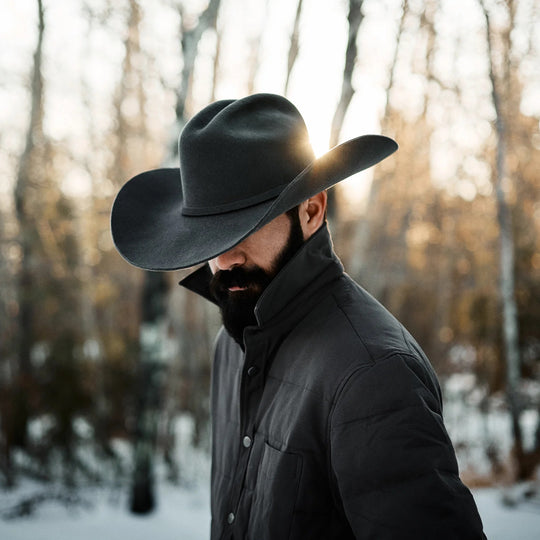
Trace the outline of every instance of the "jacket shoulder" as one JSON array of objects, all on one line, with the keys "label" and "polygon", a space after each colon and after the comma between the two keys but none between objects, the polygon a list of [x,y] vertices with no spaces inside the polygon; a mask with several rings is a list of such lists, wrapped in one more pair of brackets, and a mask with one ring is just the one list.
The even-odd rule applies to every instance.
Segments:
[{"label": "jacket shoulder", "polygon": [[432,366],[421,347],[408,331],[386,308],[365,290],[345,274],[334,291],[333,296],[337,309],[342,312],[351,329],[362,343],[374,363],[378,362],[394,355],[400,355],[407,359],[414,369],[415,363],[420,368],[432,373]]},{"label": "jacket shoulder", "polygon": [[290,337],[292,346],[304,351],[304,355],[313,358],[311,369],[317,369],[317,365],[324,372],[331,370],[330,378],[337,384],[347,378],[354,372],[363,372],[392,357],[399,357],[408,367],[415,377],[440,400],[440,391],[436,376],[429,361],[421,348],[410,334],[392,314],[365,290],[345,274],[333,284],[329,293],[305,319]]},{"label": "jacket shoulder", "polygon": [[424,356],[421,348],[397,319],[373,297],[346,274],[333,283],[325,296],[300,324],[293,336],[297,335],[298,339],[313,343],[316,348],[340,350],[345,357],[352,356],[357,362],[370,365],[397,353]]},{"label": "jacket shoulder", "polygon": [[378,361],[396,353],[409,354],[424,354],[414,339],[398,320],[381,304],[363,288],[345,274],[331,293],[337,308],[344,316],[351,331],[361,340],[374,362]]}]

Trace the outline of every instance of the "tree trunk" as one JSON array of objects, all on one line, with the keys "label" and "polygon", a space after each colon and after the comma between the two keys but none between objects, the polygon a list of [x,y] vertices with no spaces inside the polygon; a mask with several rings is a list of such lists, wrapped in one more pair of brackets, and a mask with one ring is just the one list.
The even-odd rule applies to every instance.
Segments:
[{"label": "tree trunk", "polygon": [[284,93],[286,96],[288,92],[291,74],[298,55],[299,49],[299,27],[302,9],[303,0],[298,0],[297,8],[292,32],[290,42],[290,46],[288,56],[286,79],[284,89]]},{"label": "tree trunk", "polygon": [[348,39],[345,57],[345,65],[343,75],[341,94],[340,99],[336,108],[332,122],[329,144],[330,148],[338,144],[345,116],[355,91],[352,84],[352,79],[358,51],[357,46],[357,41],[358,33],[363,17],[362,10],[363,0],[349,0],[349,5],[348,22],[349,26]]},{"label": "tree trunk", "polygon": [[[507,143],[507,133],[503,111],[501,105],[502,98],[499,86],[499,78],[495,75],[493,40],[490,17],[483,0],[480,0],[486,23],[486,37],[488,54],[489,74],[492,90],[492,99],[495,112],[495,127],[497,139],[496,155],[495,187],[497,207],[497,216],[499,227],[500,249],[499,265],[500,269],[500,281],[499,288],[503,314],[503,329],[504,353],[506,361],[506,392],[511,417],[515,451],[518,465],[517,480],[523,477],[522,464],[524,454],[520,421],[519,386],[521,377],[518,338],[518,327],[517,308],[515,295],[514,254],[514,246],[511,211],[505,192],[507,179],[506,163]],[[509,62],[508,56],[503,61]]]},{"label": "tree trunk", "polygon": [[402,4],[402,11],[400,19],[394,52],[389,71],[389,75],[385,93],[385,106],[382,120],[381,122],[383,134],[388,126],[388,119],[390,107],[390,93],[393,88],[398,57],[399,55],[401,40],[403,35],[405,23],[409,10],[409,4],[408,0],[404,0]]},{"label": "tree trunk", "polygon": [[[207,7],[200,16],[197,23],[193,28],[189,28],[185,21],[184,10],[181,4],[178,9],[182,20],[181,35],[181,39],[183,62],[180,85],[178,90],[175,110],[177,120],[183,125],[186,119],[189,115],[186,111],[186,107],[189,107],[190,97],[192,82],[192,78],[200,40],[205,31],[211,28],[215,28],[221,0],[210,0]],[[173,151],[172,155],[176,155],[176,151]],[[176,141],[173,142],[176,147]]]},{"label": "tree trunk", "polygon": [[166,304],[167,287],[163,273],[147,272],[143,290],[141,310],[142,316],[140,331],[140,357],[136,389],[136,397],[134,454],[135,464],[132,486],[131,511],[137,514],[147,514],[155,508],[154,483],[154,448],[156,442],[158,419],[161,402],[162,380],[161,374],[165,367],[165,358],[164,349],[167,337]]},{"label": "tree trunk", "polygon": [[[135,428],[133,434],[133,456],[134,462],[130,503],[130,510],[137,514],[146,514],[152,511],[155,506],[153,465],[157,430],[158,393],[156,373],[161,360],[159,339],[160,327],[163,323],[163,277],[159,274],[151,274],[145,278],[140,307],[142,320],[139,331],[139,354],[135,390]],[[115,168],[118,172],[125,171],[129,158],[127,145],[130,127],[122,112],[122,104],[130,91],[129,79],[136,76],[141,77],[134,69],[134,58],[140,51],[140,37],[139,28],[142,16],[140,7],[137,0],[129,0],[129,11],[123,68],[123,73],[116,102],[118,143]],[[143,97],[139,94],[138,99],[142,101]]]},{"label": "tree trunk", "polygon": [[[96,291],[99,274],[92,260],[92,251],[87,249],[82,251],[79,271],[81,276],[81,288],[80,292],[83,332],[85,339],[85,357],[91,359],[96,365],[96,387],[94,401],[94,440],[98,451],[107,458],[115,456],[110,442],[108,424],[109,415],[107,398],[105,388],[106,358],[102,333],[98,320],[96,301]],[[103,221],[95,218],[100,215],[99,187],[97,179],[101,176],[94,162],[94,153],[90,152],[84,161],[84,167],[91,179],[92,185],[90,200],[90,212],[91,220],[85,220],[79,215],[77,236],[81,239],[87,237],[92,246],[97,250],[98,238],[96,231],[104,230],[106,226]],[[85,47],[81,52],[80,60],[82,65],[85,59],[90,57],[90,40],[93,27],[91,12],[87,12],[87,28],[84,38]],[[86,111],[92,111],[91,91],[87,79],[82,75],[81,80],[82,101]],[[98,149],[96,128],[91,114],[88,113],[86,130],[91,149]],[[117,122],[123,122],[122,116],[117,114]]]},{"label": "tree trunk", "polygon": [[223,37],[221,28],[218,28],[216,20],[216,41],[215,52],[213,61],[212,80],[211,92],[210,101],[213,102],[216,100],[216,91],[220,75],[219,70],[221,58],[222,46],[222,41]]},{"label": "tree trunk", "polygon": [[[357,57],[357,41],[358,33],[363,17],[362,10],[363,0],[349,0],[348,25],[349,23],[348,39],[345,56],[345,64],[343,74],[341,95],[332,120],[329,143],[329,147],[332,148],[338,144],[345,117],[349,106],[355,91],[352,84],[352,78]],[[336,204],[334,191],[329,191],[328,208],[328,214],[330,218],[335,217]]]},{"label": "tree trunk", "polygon": [[21,252],[21,260],[18,281],[18,315],[17,328],[18,370],[14,393],[13,414],[10,421],[12,429],[8,437],[9,445],[27,447],[27,427],[30,413],[28,405],[29,391],[32,376],[31,355],[31,348],[34,341],[34,312],[32,295],[33,287],[33,273],[35,269],[34,248],[37,237],[30,204],[30,186],[37,181],[36,152],[43,150],[44,138],[43,130],[44,88],[42,72],[43,43],[45,28],[44,12],[42,1],[37,0],[38,16],[38,38],[33,58],[33,68],[31,82],[31,107],[25,147],[20,159],[14,194],[16,215],[19,227],[19,240]]}]

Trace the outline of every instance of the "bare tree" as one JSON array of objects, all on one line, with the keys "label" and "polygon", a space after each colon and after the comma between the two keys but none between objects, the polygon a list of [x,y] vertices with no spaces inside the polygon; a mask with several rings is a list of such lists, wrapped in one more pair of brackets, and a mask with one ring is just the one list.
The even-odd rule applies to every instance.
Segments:
[{"label": "bare tree", "polygon": [[349,0],[349,7],[348,20],[349,28],[347,45],[345,55],[345,64],[343,74],[341,93],[340,98],[333,117],[329,142],[330,148],[338,144],[345,116],[355,91],[352,82],[352,78],[358,53],[357,40],[359,29],[363,19],[363,15],[362,10],[363,0]]},{"label": "bare tree", "polygon": [[[186,11],[183,3],[178,4],[178,9],[181,19],[181,41],[183,64],[181,79],[176,98],[176,118],[181,128],[189,116],[186,112],[186,108],[189,107],[192,83],[192,79],[200,40],[203,34],[210,28],[215,28],[221,0],[210,0],[206,8],[199,17],[195,25],[188,24],[189,19],[186,15]],[[176,156],[176,139],[173,143],[174,149],[171,156]]]},{"label": "bare tree", "polygon": [[30,114],[24,150],[20,157],[14,193],[16,215],[19,228],[19,240],[21,256],[18,278],[18,329],[18,354],[17,377],[19,389],[14,394],[12,429],[8,437],[8,447],[12,444],[25,447],[27,442],[27,426],[29,418],[28,398],[24,389],[29,384],[32,375],[31,362],[31,349],[33,342],[35,313],[32,295],[33,286],[32,281],[36,263],[33,251],[36,244],[37,234],[31,208],[32,186],[39,181],[37,162],[44,146],[43,122],[44,110],[44,83],[42,74],[43,52],[43,43],[45,31],[44,9],[42,0],[37,0],[38,22],[38,38],[34,53],[30,92],[31,96]]},{"label": "bare tree", "polygon": [[[358,51],[357,44],[358,33],[363,17],[362,8],[363,0],[349,0],[348,22],[349,26],[347,45],[345,55],[345,62],[343,74],[341,93],[332,121],[329,142],[330,149],[338,144],[342,128],[347,111],[355,91],[352,82],[352,78],[357,58]],[[328,208],[328,214],[330,218],[334,217],[336,207],[334,190],[329,191]]]},{"label": "bare tree", "polygon": [[21,250],[21,265],[19,276],[19,365],[21,372],[29,373],[31,367],[30,360],[32,305],[29,290],[31,286],[32,248],[35,233],[29,210],[27,197],[29,189],[34,179],[35,154],[43,140],[44,83],[42,73],[43,41],[45,28],[44,11],[42,1],[38,0],[38,38],[34,56],[34,61],[31,82],[31,107],[25,147],[20,159],[18,173],[15,188],[15,206],[19,227],[19,234]]},{"label": "bare tree", "polygon": [[[514,245],[511,210],[505,192],[508,179],[506,164],[507,160],[507,130],[503,105],[504,94],[503,81],[508,80],[504,71],[509,67],[509,42],[504,50],[508,53],[503,56],[502,77],[496,73],[496,53],[491,18],[484,0],[479,0],[485,18],[489,73],[492,101],[495,113],[496,149],[495,176],[495,188],[499,229],[500,249],[499,267],[500,273],[499,288],[503,314],[503,330],[504,352],[506,360],[506,389],[512,424],[515,451],[519,468],[523,458],[523,445],[520,418],[519,387],[521,376],[518,336],[518,320],[515,293],[514,258]],[[514,2],[507,2],[511,10]],[[523,475],[518,469],[518,479]]]},{"label": "bare tree", "polygon": [[220,74],[219,70],[221,58],[223,33],[221,28],[217,26],[218,24],[216,20],[216,39],[215,52],[213,61],[212,80],[212,86],[210,100],[213,103],[216,99],[216,90]]},{"label": "bare tree", "polygon": [[405,21],[409,11],[409,4],[408,0],[403,0],[401,8],[402,9],[395,43],[394,52],[389,70],[388,82],[386,86],[385,97],[385,104],[383,116],[381,123],[384,132],[387,125],[390,103],[390,94],[394,84],[396,68],[399,54],[401,41],[404,31]]},{"label": "bare tree", "polygon": [[[151,512],[155,506],[153,466],[156,440],[159,404],[159,396],[156,373],[160,365],[161,355],[159,340],[161,325],[156,321],[164,310],[164,282],[154,275],[146,279],[140,300],[141,319],[139,331],[139,357],[134,392],[134,423],[132,437],[134,459],[130,503],[130,508],[133,513],[144,514]],[[124,44],[125,52],[122,67],[122,72],[115,98],[117,147],[115,152],[114,175],[118,177],[125,177],[130,161],[129,142],[132,128],[123,111],[122,104],[133,90],[133,81],[141,85],[142,74],[135,69],[136,58],[140,53],[140,28],[142,13],[138,0],[129,0],[129,7]],[[144,107],[144,93],[140,90],[137,96],[140,110]],[[139,117],[140,124],[145,121],[142,113]]]},{"label": "bare tree", "polygon": [[292,71],[298,55],[299,49],[299,30],[303,0],[298,0],[293,29],[290,40],[290,44],[288,56],[286,79],[284,89],[284,94],[287,95]]}]

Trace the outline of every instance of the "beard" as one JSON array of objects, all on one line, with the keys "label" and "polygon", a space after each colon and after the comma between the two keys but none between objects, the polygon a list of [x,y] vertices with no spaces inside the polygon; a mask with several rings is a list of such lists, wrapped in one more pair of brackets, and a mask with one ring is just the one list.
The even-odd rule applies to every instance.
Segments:
[{"label": "beard", "polygon": [[[243,332],[246,327],[257,325],[254,309],[258,300],[263,292],[275,276],[296,253],[303,243],[303,234],[298,213],[298,208],[296,207],[287,212],[291,225],[289,234],[286,244],[273,262],[269,271],[264,270],[259,267],[248,269],[241,267],[235,267],[230,270],[218,271],[213,275],[210,284],[210,290],[220,309],[223,325],[232,338],[243,348]],[[228,289],[235,287],[243,289],[232,292]]]}]

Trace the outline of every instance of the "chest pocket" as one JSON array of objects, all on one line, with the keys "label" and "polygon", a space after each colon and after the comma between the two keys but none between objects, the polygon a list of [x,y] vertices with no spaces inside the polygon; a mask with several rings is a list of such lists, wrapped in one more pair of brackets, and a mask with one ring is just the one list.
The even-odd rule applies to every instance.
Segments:
[{"label": "chest pocket", "polygon": [[302,456],[294,453],[279,451],[266,442],[258,473],[250,518],[249,535],[249,540],[286,540],[289,536],[296,504],[302,469]]}]

